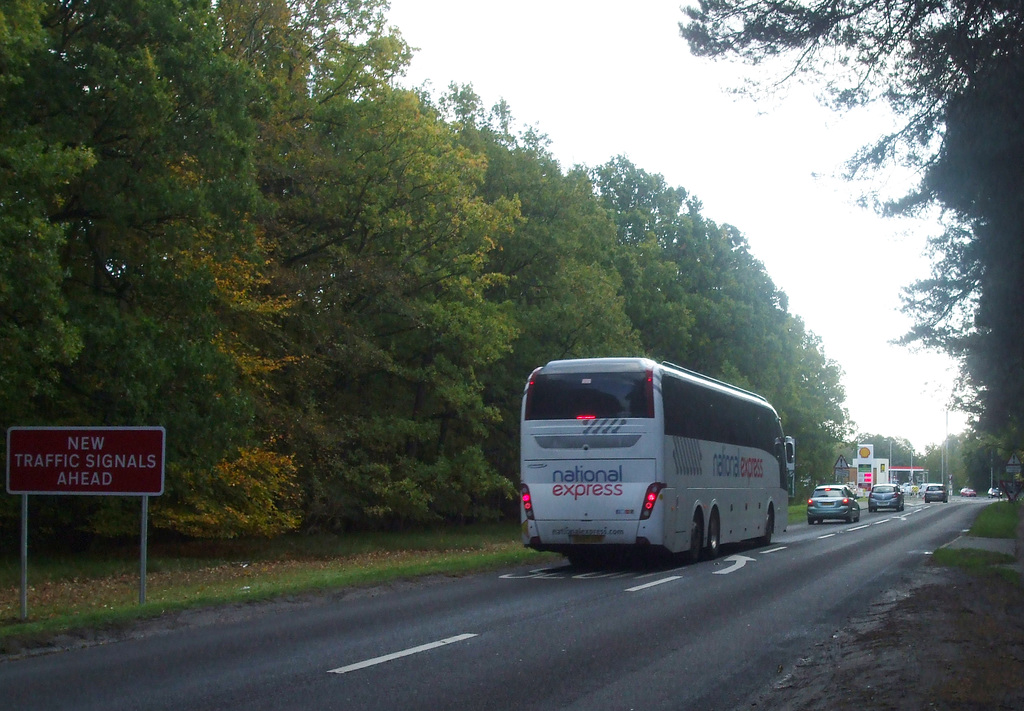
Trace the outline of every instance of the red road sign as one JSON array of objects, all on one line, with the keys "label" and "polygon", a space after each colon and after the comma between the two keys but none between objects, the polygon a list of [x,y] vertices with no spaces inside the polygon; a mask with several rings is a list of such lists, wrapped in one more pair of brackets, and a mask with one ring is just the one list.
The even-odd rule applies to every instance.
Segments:
[{"label": "red road sign", "polygon": [[11,427],[7,433],[7,493],[15,494],[129,495],[154,496],[163,494],[164,475],[165,431],[163,427]]}]

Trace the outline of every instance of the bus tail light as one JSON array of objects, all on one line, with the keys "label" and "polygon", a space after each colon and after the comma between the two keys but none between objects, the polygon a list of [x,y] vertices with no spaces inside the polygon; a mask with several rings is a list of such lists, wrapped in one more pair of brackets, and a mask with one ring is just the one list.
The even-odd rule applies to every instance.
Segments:
[{"label": "bus tail light", "polygon": [[541,370],[541,367],[537,367],[531,374],[527,383],[525,399],[524,414],[524,419],[528,420],[532,419],[533,399],[533,391],[535,383],[536,374]]},{"label": "bus tail light", "polygon": [[649,485],[646,491],[640,515],[640,520],[647,520],[650,516],[657,501],[661,490],[665,488],[665,483],[656,482]]},{"label": "bus tail light", "polygon": [[645,375],[646,377],[645,386],[646,416],[649,418],[655,418],[655,403],[653,370],[647,370]]},{"label": "bus tail light", "polygon": [[521,484],[521,499],[524,511],[528,520],[534,520],[534,514],[532,500],[528,486],[525,484]]}]

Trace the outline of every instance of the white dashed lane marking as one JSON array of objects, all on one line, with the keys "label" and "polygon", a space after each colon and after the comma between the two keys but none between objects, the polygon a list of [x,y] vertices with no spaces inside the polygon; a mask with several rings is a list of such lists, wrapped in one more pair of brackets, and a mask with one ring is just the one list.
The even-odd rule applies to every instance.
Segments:
[{"label": "white dashed lane marking", "polygon": [[477,634],[467,633],[422,645],[386,655],[330,670],[329,673],[343,674],[373,666],[411,655],[427,651],[475,637]]}]

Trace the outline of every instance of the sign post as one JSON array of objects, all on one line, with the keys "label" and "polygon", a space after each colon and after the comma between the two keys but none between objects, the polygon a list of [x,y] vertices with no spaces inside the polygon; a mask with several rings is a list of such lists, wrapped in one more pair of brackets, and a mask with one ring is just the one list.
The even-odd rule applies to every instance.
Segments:
[{"label": "sign post", "polygon": [[148,496],[144,495],[142,498],[140,545],[140,578],[139,605],[145,604],[146,596],[146,577],[148,554],[147,556],[148,544]]},{"label": "sign post", "polygon": [[145,602],[146,553],[148,534],[148,496],[162,494],[164,485],[165,433],[164,427],[10,427],[7,432],[7,493],[22,495],[22,542],[21,619],[27,619],[28,494],[142,496],[142,507],[140,570],[140,605]]},{"label": "sign post", "polygon": [[22,519],[21,542],[21,572],[20,581],[21,585],[20,596],[20,603],[21,619],[27,619],[27,559],[28,537],[28,494],[22,494]]}]

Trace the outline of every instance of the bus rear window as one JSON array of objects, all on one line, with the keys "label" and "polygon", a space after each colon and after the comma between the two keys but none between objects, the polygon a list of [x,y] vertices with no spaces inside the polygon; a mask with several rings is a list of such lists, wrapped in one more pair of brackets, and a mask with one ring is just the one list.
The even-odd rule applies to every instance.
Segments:
[{"label": "bus rear window", "polygon": [[536,374],[530,384],[526,402],[525,420],[578,420],[616,418],[650,418],[654,416],[652,379],[649,371],[630,372],[570,373]]}]

